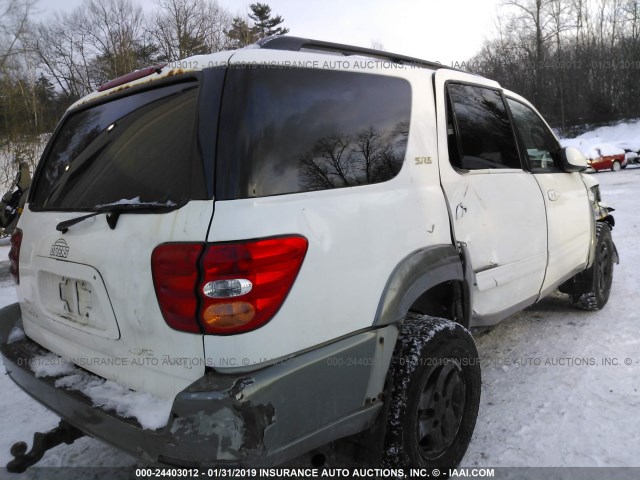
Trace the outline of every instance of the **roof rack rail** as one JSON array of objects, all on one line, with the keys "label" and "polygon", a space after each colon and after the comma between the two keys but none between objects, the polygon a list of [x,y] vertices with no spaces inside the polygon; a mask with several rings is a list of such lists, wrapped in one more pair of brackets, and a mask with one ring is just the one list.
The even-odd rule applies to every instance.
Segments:
[{"label": "roof rack rail", "polygon": [[271,36],[260,40],[256,43],[260,48],[278,50],[296,51],[309,50],[314,50],[337,53],[347,56],[352,55],[356,55],[391,61],[395,63],[405,64],[429,68],[440,68],[455,69],[439,63],[403,55],[391,53],[379,50],[304,38],[289,36]]}]

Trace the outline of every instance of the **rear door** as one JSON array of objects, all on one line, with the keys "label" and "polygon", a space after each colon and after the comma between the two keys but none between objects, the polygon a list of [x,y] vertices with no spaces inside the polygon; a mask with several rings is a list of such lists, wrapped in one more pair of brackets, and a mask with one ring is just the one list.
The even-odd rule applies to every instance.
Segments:
[{"label": "rear door", "polygon": [[496,83],[463,73],[440,70],[435,75],[436,98],[438,111],[438,146],[442,187],[449,203],[456,240],[467,245],[475,278],[473,301],[474,321],[476,325],[493,323],[536,300],[543,282],[547,259],[547,229],[544,200],[535,178],[523,169],[516,140],[502,92]]},{"label": "rear door", "polygon": [[[140,91],[128,90],[72,112],[62,122],[44,156],[35,179],[29,207],[20,224],[24,233],[21,254],[19,296],[27,335],[48,349],[105,378],[114,380],[132,389],[145,391],[169,398],[204,373],[202,334],[176,331],[167,325],[158,306],[151,270],[151,254],[156,245],[169,242],[204,242],[213,214],[213,203],[208,186],[202,146],[197,131],[203,117],[199,105],[205,92],[201,82],[193,76],[183,76],[169,81],[155,83]],[[76,218],[78,223],[60,224]]]}]

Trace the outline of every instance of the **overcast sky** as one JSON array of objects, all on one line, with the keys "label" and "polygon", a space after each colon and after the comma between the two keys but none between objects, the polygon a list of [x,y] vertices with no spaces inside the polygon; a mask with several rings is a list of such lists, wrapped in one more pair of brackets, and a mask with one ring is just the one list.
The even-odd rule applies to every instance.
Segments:
[{"label": "overcast sky", "polygon": [[[393,52],[448,63],[467,60],[479,50],[484,39],[491,37],[494,30],[494,21],[500,0],[273,0],[260,0],[272,6],[272,11],[283,17],[291,35],[369,47],[372,41],[383,43],[384,49]],[[40,7],[44,14],[57,10],[70,10],[84,0],[41,0]],[[254,0],[217,0],[234,15],[245,16]],[[148,12],[156,6],[154,0],[135,0]]]}]

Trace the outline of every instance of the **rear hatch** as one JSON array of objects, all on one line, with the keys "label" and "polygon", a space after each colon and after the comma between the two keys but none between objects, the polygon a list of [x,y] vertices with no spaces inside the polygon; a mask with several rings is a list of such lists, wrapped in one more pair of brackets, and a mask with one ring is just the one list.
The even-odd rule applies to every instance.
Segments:
[{"label": "rear hatch", "polygon": [[19,224],[23,234],[20,256],[20,283],[18,289],[26,335],[46,348],[96,374],[131,388],[170,398],[205,372],[202,333],[179,332],[168,326],[158,305],[152,276],[151,259],[154,248],[165,242],[205,242],[213,213],[211,152],[215,145],[215,103],[220,93],[223,71],[210,68],[209,73],[164,74],[162,79],[125,89],[77,107],[67,114],[54,134],[36,173],[27,211]]}]

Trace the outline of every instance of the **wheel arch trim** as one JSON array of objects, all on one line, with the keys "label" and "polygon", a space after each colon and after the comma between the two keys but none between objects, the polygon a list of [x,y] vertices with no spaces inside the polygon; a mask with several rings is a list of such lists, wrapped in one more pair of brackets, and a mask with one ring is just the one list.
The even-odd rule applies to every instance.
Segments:
[{"label": "wheel arch trim", "polygon": [[416,250],[402,259],[394,269],[387,281],[380,299],[373,324],[375,326],[383,326],[401,321],[418,298],[432,288],[444,282],[451,281],[457,281],[462,283],[464,287],[464,308],[465,314],[464,323],[468,325],[471,309],[470,297],[471,293],[472,278],[465,274],[465,270],[470,270],[470,266],[465,269],[460,253],[453,245],[435,245]]}]

